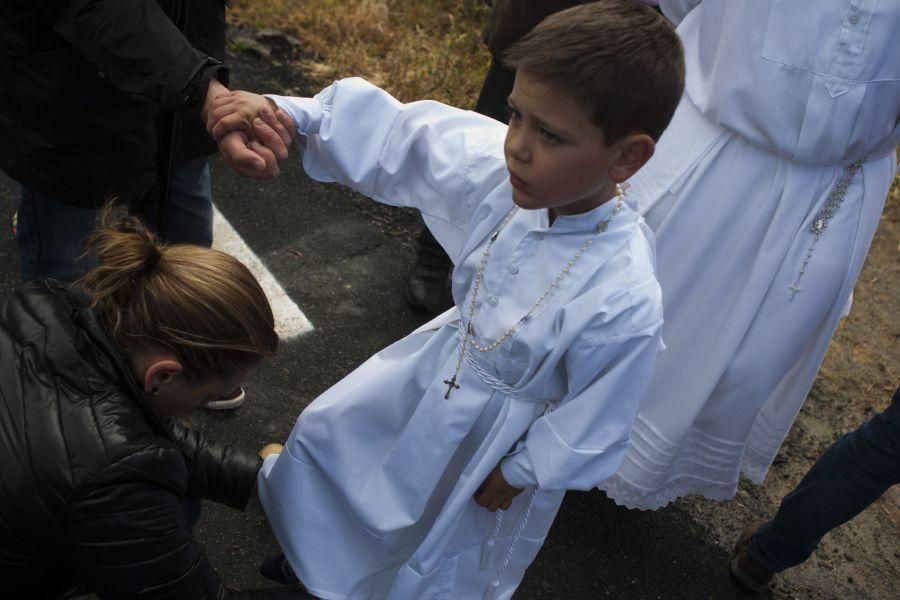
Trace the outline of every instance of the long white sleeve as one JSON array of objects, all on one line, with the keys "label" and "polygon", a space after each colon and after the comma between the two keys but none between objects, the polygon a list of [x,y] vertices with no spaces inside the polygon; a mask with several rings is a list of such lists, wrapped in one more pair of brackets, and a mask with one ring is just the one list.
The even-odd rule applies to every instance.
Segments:
[{"label": "long white sleeve", "polygon": [[508,178],[502,153],[502,143],[507,127],[491,119],[429,100],[405,104],[359,77],[336,82],[311,99],[270,96],[278,106],[291,115],[303,137],[303,165],[309,175],[316,180],[340,182],[380,202],[419,209],[435,236],[455,262],[470,227],[472,217],[487,192]]}]

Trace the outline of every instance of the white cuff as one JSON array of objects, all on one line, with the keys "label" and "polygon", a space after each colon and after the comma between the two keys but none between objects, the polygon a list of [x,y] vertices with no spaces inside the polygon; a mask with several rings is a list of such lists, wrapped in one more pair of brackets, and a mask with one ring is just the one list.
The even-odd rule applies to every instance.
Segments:
[{"label": "white cuff", "polygon": [[503,476],[509,485],[519,488],[523,488],[538,484],[530,461],[527,456],[527,450],[523,449],[518,452],[502,460],[500,464],[500,469]]},{"label": "white cuff", "polygon": [[314,98],[289,97],[270,94],[264,95],[274,101],[277,107],[289,115],[293,120],[298,133],[304,136],[317,134],[324,115],[324,109],[318,97]]}]

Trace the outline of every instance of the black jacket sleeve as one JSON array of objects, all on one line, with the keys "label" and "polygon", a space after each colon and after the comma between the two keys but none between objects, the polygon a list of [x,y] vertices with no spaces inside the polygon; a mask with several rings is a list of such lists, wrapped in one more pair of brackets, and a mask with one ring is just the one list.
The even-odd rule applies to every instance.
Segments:
[{"label": "black jacket sleeve", "polygon": [[221,68],[221,62],[196,50],[166,14],[155,0],[38,0],[45,17],[53,30],[79,51],[89,61],[118,87],[124,91],[145,97],[165,109],[199,111],[206,94],[209,82]]},{"label": "black jacket sleeve", "polygon": [[242,600],[304,597],[298,588],[235,592],[227,590],[194,539],[184,513],[180,494],[173,474],[181,470],[181,481],[186,477],[183,456],[171,449],[152,448],[132,455],[110,466],[78,490],[59,526],[55,547],[56,559],[78,577],[101,599],[132,600],[156,599],[179,600]]},{"label": "black jacket sleeve", "polygon": [[174,423],[171,429],[188,462],[189,473],[188,496],[211,499],[241,510],[245,508],[254,489],[257,475],[263,461],[256,453],[228,445],[209,441],[199,432]]}]

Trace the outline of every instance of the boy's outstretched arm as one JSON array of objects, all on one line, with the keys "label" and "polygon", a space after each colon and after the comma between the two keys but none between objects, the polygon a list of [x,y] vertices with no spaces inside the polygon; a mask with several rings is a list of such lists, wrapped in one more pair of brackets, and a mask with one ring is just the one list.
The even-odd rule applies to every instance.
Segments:
[{"label": "boy's outstretched arm", "polygon": [[272,100],[293,118],[302,149],[303,166],[310,178],[324,182],[339,182],[379,202],[419,209],[432,233],[452,258],[457,258],[471,229],[482,222],[474,216],[488,196],[509,180],[502,151],[506,127],[492,119],[431,101],[401,103],[386,92],[361,79],[351,78],[336,82],[312,98],[296,98],[271,95]]}]

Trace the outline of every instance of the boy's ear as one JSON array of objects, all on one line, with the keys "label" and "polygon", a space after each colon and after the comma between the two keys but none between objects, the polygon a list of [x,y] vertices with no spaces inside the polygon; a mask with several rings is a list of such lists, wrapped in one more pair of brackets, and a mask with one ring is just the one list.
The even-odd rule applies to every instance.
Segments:
[{"label": "boy's ear", "polygon": [[652,137],[643,133],[631,134],[620,140],[616,144],[621,149],[621,153],[609,172],[610,179],[616,183],[620,183],[629,179],[651,158],[655,150],[655,143]]},{"label": "boy's ear", "polygon": [[170,384],[179,376],[183,373],[183,367],[179,361],[171,359],[163,359],[152,362],[147,368],[144,379],[144,392],[151,394],[155,390]]}]

